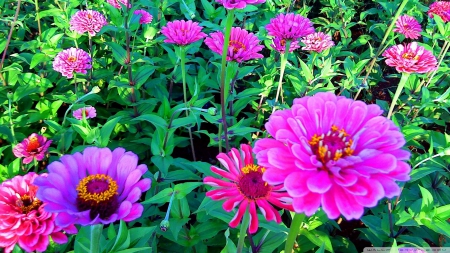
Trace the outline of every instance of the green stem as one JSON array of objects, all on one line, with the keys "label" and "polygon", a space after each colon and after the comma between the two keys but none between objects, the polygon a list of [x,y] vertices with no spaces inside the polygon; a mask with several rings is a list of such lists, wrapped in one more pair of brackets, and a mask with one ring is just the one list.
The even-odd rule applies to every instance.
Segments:
[{"label": "green stem", "polygon": [[402,76],[395,93],[389,110],[387,118],[390,119],[392,115],[396,102],[398,99],[410,75],[409,73],[402,73]]},{"label": "green stem", "polygon": [[285,253],[291,253],[298,234],[300,230],[301,225],[305,218],[305,214],[301,213],[296,213],[293,218],[290,228],[285,246]]},{"label": "green stem", "polygon": [[[226,26],[224,38],[224,42],[222,54],[221,69],[221,82],[220,87],[221,107],[222,119],[221,126],[222,124],[225,139],[226,149],[227,153],[229,150],[228,135],[227,131],[226,112],[225,89],[225,77],[227,56],[229,45],[229,39],[231,34],[231,30],[234,20],[234,9],[229,10],[226,22]],[[221,136],[222,132],[219,126],[219,143],[221,142]],[[219,152],[221,152],[221,144],[219,144],[219,148]]]},{"label": "green stem", "polygon": [[[184,98],[185,108],[189,108],[187,100],[187,96],[186,77],[186,48],[183,46],[180,47],[181,68],[182,72],[183,88],[183,92]],[[196,161],[196,158],[194,145],[191,127],[188,127],[189,137],[190,141],[193,160]],[[188,117],[190,111],[186,109],[186,117]]]},{"label": "green stem", "polygon": [[242,222],[240,230],[239,238],[237,248],[237,253],[241,253],[243,249],[245,237],[246,237],[246,232],[249,224],[250,218],[248,208],[245,212]]},{"label": "green stem", "polygon": [[9,113],[10,127],[13,144],[16,144],[17,142],[16,138],[15,136],[14,125],[12,118],[12,98],[13,94],[12,93],[8,93],[8,97]]},{"label": "green stem", "polygon": [[92,225],[90,229],[91,229],[91,234],[90,249],[90,253],[100,253],[100,241],[103,228],[103,224],[98,224],[96,225]]},{"label": "green stem", "polygon": [[281,54],[280,71],[280,75],[277,92],[274,105],[273,112],[276,110],[276,104],[279,98],[282,88],[282,82],[286,65],[288,58],[289,51],[291,42],[289,39],[285,44],[285,50],[283,54]]}]

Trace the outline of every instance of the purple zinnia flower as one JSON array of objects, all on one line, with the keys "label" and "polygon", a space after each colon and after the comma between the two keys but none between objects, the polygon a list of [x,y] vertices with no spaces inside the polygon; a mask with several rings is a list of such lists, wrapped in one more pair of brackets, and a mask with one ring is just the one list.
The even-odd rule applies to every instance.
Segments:
[{"label": "purple zinnia flower", "polygon": [[108,23],[103,15],[97,11],[91,10],[82,10],[75,13],[72,17],[70,21],[70,29],[75,31],[79,33],[79,34],[83,34],[87,32],[92,36],[94,36],[101,30],[103,26],[107,25]]},{"label": "purple zinnia flower", "polygon": [[[230,38],[227,57],[227,61],[233,61],[240,62],[258,58],[263,58],[263,55],[258,53],[260,51],[265,47],[259,44],[259,41],[256,35],[238,27],[232,27],[231,30]],[[222,52],[224,43],[224,34],[221,32],[216,32],[209,35],[212,36],[205,39],[205,44],[213,51],[222,56]]]},{"label": "purple zinnia flower", "polygon": [[265,2],[267,0],[217,0],[215,1],[221,4],[227,9],[231,10],[232,9],[244,9],[248,4],[252,4],[252,5],[256,4],[260,4]]},{"label": "purple zinnia flower", "polygon": [[443,21],[445,22],[449,22],[450,20],[450,15],[448,15],[450,10],[450,2],[448,1],[436,1],[429,6],[428,15],[431,18],[435,17],[433,16],[434,14],[440,16]]},{"label": "purple zinnia flower", "polygon": [[363,102],[326,92],[295,99],[291,109],[277,111],[272,114],[265,126],[271,137],[257,140],[253,149],[259,164],[267,169],[262,178],[271,185],[284,184],[288,193],[293,199],[293,206],[296,213],[304,213],[309,216],[313,214],[321,207],[330,219],[337,219],[341,213],[346,219],[358,219],[364,214],[364,207],[374,207],[382,197],[391,198],[400,194],[400,189],[396,181],[409,181],[410,166],[407,162],[410,157],[410,151],[402,149],[406,142],[399,128],[390,120],[382,116],[383,110],[376,104],[367,105]]},{"label": "purple zinnia flower", "polygon": [[83,114],[85,114],[86,119],[92,118],[96,117],[96,110],[94,107],[90,106],[87,107],[78,109],[74,111],[73,114],[74,118],[79,119],[77,120],[82,120],[83,118]]},{"label": "purple zinnia flower", "polygon": [[149,178],[141,179],[142,175],[149,170],[145,164],[138,165],[138,156],[131,152],[127,152],[122,148],[116,148],[113,152],[108,148],[87,147],[82,154],[78,152],[72,155],[63,155],[59,160],[48,165],[48,177],[38,177],[34,182],[39,188],[36,196],[46,204],[45,210],[52,213],[59,213],[55,221],[58,226],[66,226],[70,224],[92,225],[97,224],[108,224],[118,220],[131,221],[141,217],[143,210],[142,204],[136,203],[140,198],[142,193],[148,190],[152,184]]},{"label": "purple zinnia flower", "polygon": [[169,22],[161,29],[161,33],[167,37],[163,42],[169,43],[176,44],[180,46],[184,46],[190,44],[206,37],[207,35],[201,31],[204,27],[199,26],[197,22],[192,22],[191,20],[187,21],[183,20],[176,20],[172,22]]},{"label": "purple zinnia flower", "polygon": [[53,64],[53,70],[60,72],[64,76],[69,78],[73,78],[73,72],[81,73],[86,74],[87,70],[91,68],[91,58],[88,53],[81,49],[73,48],[74,47],[61,51],[55,58]]},{"label": "purple zinnia flower", "polygon": [[297,14],[291,13],[286,14],[280,14],[275,18],[271,19],[269,24],[266,26],[267,32],[268,30],[268,35],[276,37],[287,40],[296,40],[304,36],[306,36],[315,32],[312,22],[307,18]]},{"label": "purple zinnia flower", "polygon": [[120,9],[121,7],[120,3],[129,8],[131,8],[131,2],[130,4],[128,0],[107,0],[107,2],[113,6],[115,8]]},{"label": "purple zinnia flower", "polygon": [[27,138],[13,148],[13,152],[16,157],[24,157],[23,163],[28,164],[32,162],[35,157],[37,161],[43,160],[52,141],[53,140],[47,140],[47,138],[38,134],[34,133]]},{"label": "purple zinnia flower", "polygon": [[318,32],[308,35],[301,40],[301,42],[305,44],[305,47],[302,48],[302,50],[310,51],[314,51],[319,53],[333,46],[334,46],[334,42],[332,41],[331,36],[326,34],[322,32]]},{"label": "purple zinnia flower", "polygon": [[[272,48],[282,54],[286,53],[285,52],[286,40],[284,39],[280,39],[279,37],[275,37],[273,40],[273,42],[271,45]],[[297,41],[291,41],[289,49],[289,52],[292,52],[297,49],[300,48],[299,42]]]},{"label": "purple zinnia flower", "polygon": [[416,19],[410,16],[406,15],[401,15],[398,19],[396,23],[396,28],[392,31],[397,32],[403,34],[406,38],[417,39],[421,36],[420,34],[422,31],[421,25],[419,23]]},{"label": "purple zinnia flower", "polygon": [[136,15],[141,15],[140,20],[139,18],[139,23],[142,24],[146,24],[151,23],[153,18],[152,15],[147,12],[147,11],[141,9],[139,10],[135,10],[134,13]]}]

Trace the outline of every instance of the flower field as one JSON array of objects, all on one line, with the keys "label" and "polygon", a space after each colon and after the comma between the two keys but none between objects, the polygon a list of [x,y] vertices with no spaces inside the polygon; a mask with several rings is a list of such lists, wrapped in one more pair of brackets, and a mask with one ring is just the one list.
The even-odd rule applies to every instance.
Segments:
[{"label": "flower field", "polygon": [[0,9],[0,252],[54,252],[95,253],[172,252],[269,253],[314,252],[353,253],[374,251],[383,252],[440,252],[450,249],[450,52],[450,1],[393,0],[373,1],[343,0],[62,0],[46,1],[2,0]]}]

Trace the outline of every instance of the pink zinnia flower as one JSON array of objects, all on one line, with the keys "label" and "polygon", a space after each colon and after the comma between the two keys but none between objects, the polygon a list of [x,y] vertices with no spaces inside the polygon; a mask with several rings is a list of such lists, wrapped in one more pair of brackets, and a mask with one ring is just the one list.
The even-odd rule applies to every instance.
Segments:
[{"label": "pink zinnia flower", "polygon": [[388,66],[395,67],[398,72],[413,73],[425,73],[433,71],[437,68],[437,60],[433,53],[427,50],[423,47],[418,45],[416,41],[408,44],[404,45],[399,44],[391,47],[386,50],[382,55],[386,58],[386,63]]},{"label": "pink zinnia flower", "polygon": [[252,4],[252,5],[256,4],[260,4],[266,2],[266,0],[217,0],[215,1],[221,4],[227,9],[231,10],[232,9],[244,9],[248,4]]},{"label": "pink zinnia flower", "polygon": [[[282,54],[286,53],[285,52],[286,40],[284,39],[280,39],[279,37],[275,37],[273,40],[273,42],[271,45],[272,48]],[[289,49],[289,52],[292,52],[297,49],[300,48],[299,42],[297,41],[291,41]]]},{"label": "pink zinnia flower", "polygon": [[396,23],[396,28],[392,31],[397,32],[402,34],[406,37],[404,38],[416,39],[420,37],[420,33],[422,32],[421,26],[418,21],[414,18],[410,16],[406,15],[401,15],[398,19]]},{"label": "pink zinnia flower", "polygon": [[276,37],[287,40],[296,40],[302,37],[306,36],[315,32],[315,30],[312,23],[309,19],[297,14],[290,13],[288,14],[280,14],[275,18],[271,19],[269,24],[266,26],[267,32],[268,30],[268,35]]},{"label": "pink zinnia flower", "polygon": [[139,22],[141,24],[146,24],[151,23],[153,18],[152,15],[147,12],[147,11],[141,9],[139,10],[135,10],[134,13],[136,15],[141,15]]},{"label": "pink zinnia flower", "polygon": [[322,32],[318,32],[311,34],[302,39],[301,42],[305,44],[305,47],[302,47],[302,50],[310,51],[314,51],[319,53],[333,46],[334,46],[334,42],[332,40],[331,36],[326,34]]},{"label": "pink zinnia flower", "polygon": [[96,110],[94,107],[90,106],[87,107],[78,109],[73,112],[73,117],[79,120],[82,120],[83,118],[83,114],[85,114],[86,119],[92,118],[96,117]]},{"label": "pink zinnia flower", "polygon": [[227,154],[222,152],[216,157],[226,170],[223,170],[215,166],[211,166],[211,171],[228,180],[219,179],[209,176],[204,178],[204,183],[217,188],[206,193],[206,195],[214,200],[226,200],[223,204],[224,211],[231,212],[235,207],[239,206],[238,210],[229,224],[232,227],[237,227],[242,219],[248,206],[250,217],[249,233],[255,233],[258,228],[258,219],[256,209],[257,206],[267,221],[274,220],[280,224],[281,218],[277,210],[271,204],[285,209],[292,210],[291,199],[287,194],[282,184],[278,184],[273,186],[267,184],[263,179],[264,168],[254,164],[251,145],[241,144],[241,152],[234,148]]},{"label": "pink zinnia flower", "polygon": [[191,20],[187,21],[183,20],[176,20],[172,22],[169,22],[161,29],[161,33],[167,37],[163,42],[175,44],[183,46],[190,44],[206,37],[207,35],[201,31],[204,27],[199,26],[197,22],[192,22]]},{"label": "pink zinnia flower", "polygon": [[34,182],[39,188],[36,196],[45,203],[45,210],[52,213],[59,213],[55,221],[58,226],[65,226],[72,224],[90,225],[97,224],[108,224],[120,220],[128,222],[137,219],[142,215],[143,207],[141,203],[136,203],[140,198],[142,193],[148,190],[152,184],[149,178],[141,179],[142,175],[149,170],[145,164],[138,165],[138,156],[131,152],[127,152],[122,148],[116,148],[113,152],[108,148],[87,147],[82,154],[78,152],[72,155],[63,155],[59,160],[48,165],[49,177],[38,177]]},{"label": "pink zinnia flower", "polygon": [[73,48],[74,47],[61,51],[55,58],[53,64],[53,70],[60,72],[64,76],[69,78],[73,78],[73,72],[81,73],[86,74],[87,70],[91,68],[91,58],[88,53],[81,49]]},{"label": "pink zinnia flower", "polygon": [[16,157],[24,157],[23,162],[24,164],[28,164],[32,162],[35,157],[37,161],[43,160],[46,154],[48,149],[52,142],[52,140],[47,140],[47,138],[38,134],[34,133],[27,138],[13,148],[13,152]]},{"label": "pink zinnia flower", "polygon": [[100,13],[96,11],[90,10],[82,10],[75,13],[72,17],[70,21],[70,29],[75,31],[81,34],[88,32],[90,36],[95,36],[102,28],[104,26],[108,24],[105,17]]},{"label": "pink zinnia flower", "polygon": [[122,5],[129,7],[127,8],[131,8],[131,5],[128,0],[108,0],[106,1],[114,7],[114,8],[121,9],[121,7],[120,3],[124,4]]},{"label": "pink zinnia flower", "polygon": [[[230,38],[227,57],[227,61],[233,61],[240,62],[258,58],[263,58],[263,55],[258,53],[260,51],[265,47],[259,44],[259,41],[256,35],[238,27],[232,27],[231,30]],[[220,32],[211,33],[209,37],[205,39],[205,44],[213,51],[222,56],[223,47],[224,43],[224,33]]]},{"label": "pink zinnia flower", "polygon": [[374,207],[384,196],[391,198],[400,194],[400,189],[395,181],[409,181],[410,166],[406,162],[410,156],[410,152],[402,149],[405,139],[397,126],[390,120],[382,116],[383,111],[377,104],[370,105],[331,93],[322,92],[310,97],[295,99],[291,109],[277,111],[271,115],[265,126],[272,138],[264,138],[256,141],[254,151],[259,164],[267,169],[263,176],[264,180],[273,185],[284,183],[288,193],[293,199],[293,206],[296,213],[304,213],[309,216],[313,214],[321,207],[330,219],[337,219],[341,213],[346,219],[358,219],[364,214],[364,207]]},{"label": "pink zinnia flower", "polygon": [[435,14],[441,17],[441,18],[444,22],[448,22],[450,21],[450,17],[448,14],[448,13],[450,10],[450,2],[448,1],[439,1],[435,2],[429,6],[428,15],[431,18],[435,17],[432,15]]},{"label": "pink zinnia flower", "polygon": [[[27,252],[39,251],[37,252],[45,252],[49,244],[49,235],[53,241],[59,244],[63,244],[68,241],[67,236],[62,232],[63,228],[67,232],[72,234],[77,233],[77,229],[72,225],[64,228],[56,225],[54,221],[57,214],[48,213],[44,209],[45,204],[36,198],[37,187],[33,183],[34,179],[39,176],[32,171],[24,176],[17,176],[9,180],[3,182],[0,186],[0,248],[4,248],[6,253],[11,253],[16,243]],[[45,177],[46,173],[41,176]]]}]

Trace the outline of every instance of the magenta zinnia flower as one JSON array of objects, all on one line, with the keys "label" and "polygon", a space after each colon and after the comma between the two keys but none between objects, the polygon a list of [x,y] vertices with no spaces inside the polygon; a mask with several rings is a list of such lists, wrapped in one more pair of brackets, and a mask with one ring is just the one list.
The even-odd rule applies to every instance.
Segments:
[{"label": "magenta zinnia flower", "polygon": [[145,164],[138,165],[138,156],[131,152],[127,152],[122,148],[117,148],[113,151],[107,148],[87,147],[82,154],[78,152],[72,155],[64,155],[59,160],[48,165],[49,177],[40,177],[35,180],[35,185],[39,186],[37,197],[45,203],[45,210],[54,213],[59,213],[55,221],[58,226],[65,226],[72,224],[90,225],[103,223],[108,224],[118,220],[131,221],[140,217],[143,211],[142,204],[136,203],[144,192],[150,188],[151,180],[147,178],[141,179],[142,175],[149,170]]},{"label": "magenta zinnia flower", "polygon": [[114,8],[121,9],[121,7],[120,3],[129,8],[131,8],[131,5],[128,0],[108,0],[106,1],[114,7]]},{"label": "magenta zinnia flower", "polygon": [[192,22],[191,20],[187,21],[181,20],[176,20],[172,22],[169,22],[161,29],[161,33],[167,37],[163,42],[175,44],[183,46],[190,44],[206,37],[207,35],[201,31],[204,27],[199,26],[197,22]]},{"label": "magenta zinnia flower", "polygon": [[416,39],[420,37],[421,36],[420,34],[422,31],[421,27],[418,21],[414,18],[410,16],[406,15],[401,15],[398,19],[396,23],[396,28],[392,31],[397,32],[402,34],[406,37],[404,38]]},{"label": "magenta zinnia flower", "polygon": [[96,110],[94,107],[90,106],[87,107],[78,109],[74,111],[73,114],[74,118],[79,119],[77,120],[82,120],[83,118],[83,114],[85,114],[86,119],[92,118],[96,117]]},{"label": "magenta zinnia flower", "polygon": [[96,11],[90,10],[82,10],[75,13],[72,17],[70,21],[70,29],[75,31],[81,34],[88,32],[90,36],[95,36],[102,28],[104,26],[108,24],[105,17],[100,13]]},{"label": "magenta zinnia flower", "polygon": [[271,19],[269,24],[266,26],[267,32],[268,30],[268,35],[276,37],[287,40],[296,40],[304,36],[306,36],[315,32],[312,22],[309,19],[297,14],[291,13],[286,14],[280,14],[275,18]]},{"label": "magenta zinnia flower", "polygon": [[[263,58],[263,55],[258,53],[260,51],[265,47],[259,44],[259,41],[256,35],[238,27],[232,27],[231,30],[230,38],[227,57],[227,61],[233,61],[240,62],[258,58]],[[224,41],[224,33],[220,32],[211,33],[209,37],[205,39],[205,44],[213,51],[222,56]]]},{"label": "magenta zinnia flower", "polygon": [[284,184],[288,193],[293,199],[293,206],[296,213],[304,213],[309,216],[314,214],[320,206],[330,219],[336,219],[341,214],[348,219],[358,219],[363,215],[364,207],[374,207],[384,196],[391,198],[400,194],[400,189],[395,181],[409,181],[410,166],[406,163],[411,153],[402,149],[406,139],[392,121],[382,116],[383,110],[377,105],[367,105],[363,102],[323,92],[310,97],[295,99],[292,108],[274,112],[265,126],[272,138],[264,138],[256,141],[254,149],[258,163],[267,169],[262,178],[271,185]]},{"label": "magenta zinnia flower", "polygon": [[73,48],[74,47],[61,51],[55,58],[53,64],[53,70],[60,72],[64,76],[69,78],[73,78],[73,72],[81,73],[86,74],[87,70],[91,68],[91,58],[88,53],[81,49]]},{"label": "magenta zinnia flower", "polygon": [[29,137],[25,139],[14,147],[13,152],[16,157],[24,157],[23,162],[24,164],[28,164],[32,162],[35,157],[37,161],[43,160],[48,150],[48,149],[52,142],[52,140],[47,140],[47,138],[38,134],[34,133],[29,136]]},{"label": "magenta zinnia flower", "polygon": [[[71,225],[64,228],[56,225],[54,221],[57,214],[53,214],[49,213],[44,210],[44,205],[36,196],[37,187],[32,183],[38,175],[34,172],[30,172],[24,176],[17,176],[9,180],[3,182],[0,186],[0,248],[4,248],[6,253],[11,253],[16,243],[24,250],[28,252],[38,251],[39,252],[45,252],[49,244],[49,235],[53,241],[59,244],[63,244],[68,241],[67,236],[62,232],[63,228],[66,232],[73,234],[78,232],[75,226]],[[42,177],[47,176],[44,173]]]},{"label": "magenta zinnia flower", "polygon": [[241,152],[234,148],[227,154],[222,152],[216,157],[226,170],[219,169],[218,167],[212,166],[211,171],[228,180],[217,179],[209,176],[204,179],[204,183],[217,188],[206,193],[206,195],[214,200],[226,200],[223,204],[224,211],[231,212],[235,207],[239,206],[238,210],[229,224],[232,228],[238,226],[248,206],[250,217],[250,224],[249,229],[250,233],[255,233],[258,228],[258,220],[256,206],[260,209],[267,221],[274,220],[280,224],[281,218],[277,210],[271,204],[285,209],[292,210],[291,199],[287,194],[282,184],[278,184],[273,186],[269,185],[262,179],[265,168],[254,164],[251,145],[241,144]]},{"label": "magenta zinnia flower", "polygon": [[448,15],[448,13],[450,10],[450,2],[448,1],[439,1],[435,2],[429,6],[428,15],[431,18],[435,17],[432,15],[435,14],[441,17],[441,19],[445,22],[449,22],[450,20],[450,15]]},{"label": "magenta zinnia flower", "polygon": [[147,12],[147,11],[141,9],[139,10],[135,10],[134,13],[136,15],[141,15],[139,22],[141,24],[146,24],[151,23],[153,18],[152,15]]},{"label": "magenta zinnia flower", "polygon": [[388,66],[395,67],[398,72],[413,73],[425,73],[433,71],[437,68],[437,60],[433,53],[427,50],[423,47],[418,45],[416,41],[408,44],[404,45],[399,44],[391,47],[386,50],[382,55],[387,58],[386,63]]},{"label": "magenta zinnia flower", "polygon": [[248,4],[252,4],[252,5],[256,4],[260,4],[265,2],[267,0],[217,0],[215,1],[221,4],[227,9],[231,10],[232,9],[244,9]]},{"label": "magenta zinnia flower", "polygon": [[[286,40],[284,39],[280,39],[279,37],[275,37],[273,40],[273,42],[271,45],[272,48],[282,54],[286,53],[285,52]],[[297,41],[291,41],[291,43],[289,47],[289,52],[292,52],[297,49],[300,48],[299,42]]]},{"label": "magenta zinnia flower", "polygon": [[331,36],[326,34],[322,32],[318,32],[311,34],[302,39],[301,42],[305,44],[305,47],[302,47],[302,50],[310,51],[314,51],[319,53],[333,46],[334,46],[334,42],[332,41]]}]

